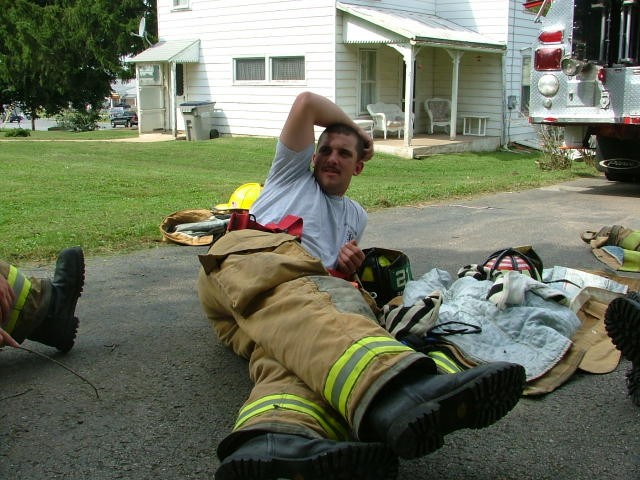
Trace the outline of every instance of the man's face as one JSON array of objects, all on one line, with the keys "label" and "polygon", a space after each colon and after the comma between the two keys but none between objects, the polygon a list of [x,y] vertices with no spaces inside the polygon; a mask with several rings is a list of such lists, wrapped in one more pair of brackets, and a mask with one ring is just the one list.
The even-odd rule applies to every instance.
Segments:
[{"label": "man's face", "polygon": [[312,160],[315,178],[325,193],[340,196],[344,195],[349,186],[352,176],[360,174],[364,166],[364,162],[358,159],[356,148],[357,140],[354,136],[337,133],[327,133],[322,136]]}]

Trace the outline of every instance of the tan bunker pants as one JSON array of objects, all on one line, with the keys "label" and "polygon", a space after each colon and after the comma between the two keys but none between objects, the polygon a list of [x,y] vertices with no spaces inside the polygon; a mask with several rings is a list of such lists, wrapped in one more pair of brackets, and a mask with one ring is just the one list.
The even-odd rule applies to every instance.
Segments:
[{"label": "tan bunker pants", "polygon": [[249,359],[250,376],[255,385],[248,399],[241,409],[233,432],[223,443],[231,447],[252,431],[271,431],[340,440],[356,437],[365,411],[375,394],[392,378],[412,364],[426,358],[394,339],[376,323],[374,314],[358,290],[349,282],[330,276],[317,258],[313,257],[290,235],[267,233],[251,230],[241,230],[228,233],[214,244],[207,255],[200,256],[202,267],[198,280],[198,293],[205,312],[220,340],[241,356]]},{"label": "tan bunker pants", "polygon": [[29,335],[36,328],[44,321],[51,296],[50,281],[25,276],[18,268],[0,260],[0,273],[8,282],[15,294],[15,301],[9,316],[1,327],[15,339],[18,343],[22,343]]}]

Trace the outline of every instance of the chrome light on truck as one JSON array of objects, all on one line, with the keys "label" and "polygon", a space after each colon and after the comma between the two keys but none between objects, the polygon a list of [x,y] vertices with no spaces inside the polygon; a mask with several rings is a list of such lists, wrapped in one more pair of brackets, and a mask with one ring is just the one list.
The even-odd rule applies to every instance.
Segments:
[{"label": "chrome light on truck", "polygon": [[538,82],[537,86],[538,90],[543,96],[547,97],[551,97],[555,95],[558,91],[559,87],[559,83],[558,79],[555,75],[551,74],[546,74],[541,76]]},{"label": "chrome light on truck", "polygon": [[585,62],[569,57],[565,57],[561,62],[561,68],[563,73],[568,76],[575,76],[579,74],[587,64]]}]

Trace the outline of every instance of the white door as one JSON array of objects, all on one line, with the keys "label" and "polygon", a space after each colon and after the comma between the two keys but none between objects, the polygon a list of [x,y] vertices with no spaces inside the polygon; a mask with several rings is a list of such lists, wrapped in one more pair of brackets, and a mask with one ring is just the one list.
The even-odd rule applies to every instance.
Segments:
[{"label": "white door", "polygon": [[161,130],[166,130],[166,125],[165,76],[161,64],[139,64],[138,67],[139,123],[141,132],[146,133]]}]

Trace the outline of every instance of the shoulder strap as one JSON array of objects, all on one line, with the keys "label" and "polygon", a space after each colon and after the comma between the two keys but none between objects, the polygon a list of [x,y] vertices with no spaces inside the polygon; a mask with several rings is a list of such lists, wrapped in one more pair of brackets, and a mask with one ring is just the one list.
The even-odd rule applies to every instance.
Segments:
[{"label": "shoulder strap", "polygon": [[274,233],[287,233],[301,239],[303,227],[303,218],[292,215],[287,215],[279,223],[270,223],[266,225],[262,225],[255,220],[255,217],[247,212],[233,212],[230,217],[227,231],[250,229]]}]

